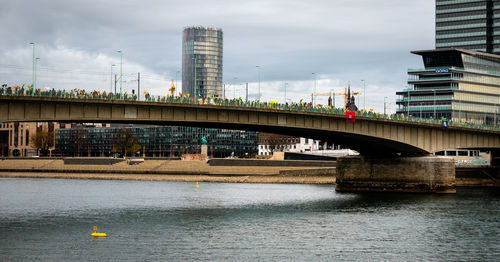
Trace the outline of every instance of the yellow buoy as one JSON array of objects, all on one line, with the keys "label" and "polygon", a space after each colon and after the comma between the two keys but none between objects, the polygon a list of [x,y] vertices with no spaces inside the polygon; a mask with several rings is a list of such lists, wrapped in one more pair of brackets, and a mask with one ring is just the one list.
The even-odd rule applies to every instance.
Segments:
[{"label": "yellow buoy", "polygon": [[197,181],[196,184],[196,188],[199,188],[199,185]]},{"label": "yellow buoy", "polygon": [[98,233],[97,230],[97,226],[94,226],[93,228],[94,232],[91,235],[91,236],[96,237],[107,237],[107,234],[105,233]]}]

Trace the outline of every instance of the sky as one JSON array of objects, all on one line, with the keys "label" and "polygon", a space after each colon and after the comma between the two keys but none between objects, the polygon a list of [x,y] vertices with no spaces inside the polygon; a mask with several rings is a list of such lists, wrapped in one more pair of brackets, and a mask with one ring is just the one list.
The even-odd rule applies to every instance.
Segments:
[{"label": "sky", "polygon": [[[255,0],[249,1],[231,0],[149,0],[139,1],[129,0],[85,1],[63,0],[0,0],[0,84],[14,85],[31,84],[33,74],[33,41],[37,60],[37,85],[42,88],[99,90],[108,92],[112,87],[112,75],[120,72],[120,55],[116,50],[122,50],[123,92],[130,92],[138,86],[137,73],[141,74],[140,89],[156,95],[166,95],[173,79],[181,89],[182,51],[182,30],[188,26],[204,26],[222,28],[224,36],[224,79],[227,97],[245,97],[245,83],[249,83],[249,99],[257,97],[258,75],[260,72],[262,100],[269,101],[275,99],[281,102],[285,99],[285,82],[287,99],[297,101],[301,99],[309,101],[316,83],[316,93],[342,92],[349,83],[353,90],[361,92],[357,99],[358,107],[383,112],[385,99],[388,113],[396,112],[395,92],[407,87],[407,68],[423,68],[421,57],[410,53],[411,50],[434,49],[434,0]],[[317,102],[326,105],[327,97],[319,97]],[[336,96],[336,105],[343,104],[343,97]]]}]

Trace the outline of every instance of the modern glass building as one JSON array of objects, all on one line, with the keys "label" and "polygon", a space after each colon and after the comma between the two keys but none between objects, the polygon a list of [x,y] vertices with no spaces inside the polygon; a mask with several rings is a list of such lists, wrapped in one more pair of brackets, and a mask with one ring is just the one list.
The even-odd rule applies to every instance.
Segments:
[{"label": "modern glass building", "polygon": [[247,152],[249,156],[255,156],[258,151],[258,133],[256,132],[222,129],[175,126],[125,126],[103,127],[76,127],[56,130],[56,152],[64,156],[111,156],[113,151],[113,136],[120,128],[131,128],[142,148],[141,153],[149,157],[162,157],[179,156],[185,153],[200,153],[201,138],[206,136],[208,149],[208,155],[212,157],[226,157],[232,155],[243,157]]},{"label": "modern glass building", "polygon": [[205,27],[186,27],[183,32],[182,55],[182,92],[184,95],[189,94],[193,97],[195,96],[203,98],[210,97],[222,97],[223,63],[223,33],[221,29]]},{"label": "modern glass building", "polygon": [[408,89],[395,93],[400,97],[396,102],[398,106],[397,113],[426,118],[439,118],[444,117],[453,121],[491,125],[500,125],[500,55],[486,53],[463,49],[447,48],[433,50],[413,51],[412,53],[422,56],[424,65],[424,69],[409,69]]},{"label": "modern glass building", "polygon": [[436,48],[448,48],[452,47],[492,53],[500,54],[500,0],[436,0]]}]

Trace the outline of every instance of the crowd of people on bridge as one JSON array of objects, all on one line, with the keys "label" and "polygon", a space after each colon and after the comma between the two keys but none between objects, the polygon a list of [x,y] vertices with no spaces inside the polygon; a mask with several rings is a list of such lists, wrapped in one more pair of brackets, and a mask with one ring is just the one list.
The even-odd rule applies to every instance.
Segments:
[{"label": "crowd of people on bridge", "polygon": [[[207,105],[228,106],[270,109],[292,111],[313,112],[330,114],[345,115],[348,110],[344,108],[337,108],[329,106],[319,105],[313,105],[312,102],[305,102],[301,99],[299,102],[279,103],[275,100],[269,102],[256,100],[250,101],[244,101],[241,97],[232,99],[212,98],[195,98],[189,94],[185,94],[179,93],[178,95],[168,94],[166,96],[152,95],[145,91],[143,93],[143,97],[139,97],[138,94],[103,92],[94,90],[89,92],[84,89],[58,90],[47,88],[35,88],[29,85],[15,86],[6,87],[5,85],[0,88],[0,95],[17,96],[28,96],[85,99],[118,100],[166,103],[196,104]],[[368,110],[359,110],[355,112],[356,117],[361,117],[407,121],[440,124],[447,119],[419,118],[402,114],[383,114],[375,112],[372,109]],[[462,127],[481,128],[491,129],[491,127],[485,127],[478,124],[462,122],[454,124]],[[449,124],[454,125],[450,120]]]}]

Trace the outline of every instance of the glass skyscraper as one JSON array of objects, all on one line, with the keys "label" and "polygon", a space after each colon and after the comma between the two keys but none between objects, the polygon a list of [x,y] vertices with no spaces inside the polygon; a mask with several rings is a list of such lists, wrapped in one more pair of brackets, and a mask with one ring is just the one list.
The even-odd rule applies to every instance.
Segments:
[{"label": "glass skyscraper", "polygon": [[223,33],[221,29],[205,27],[186,27],[183,32],[182,55],[182,93],[185,95],[189,94],[193,97],[196,96],[201,98],[212,97],[222,97],[223,59]]},{"label": "glass skyscraper", "polygon": [[484,52],[500,54],[500,0],[436,0],[436,48],[451,48],[449,47],[461,48]]},{"label": "glass skyscraper", "polygon": [[447,48],[433,50],[415,51],[411,52],[422,56],[425,69],[409,69],[408,89],[395,93],[400,97],[396,102],[399,107],[396,113],[426,118],[439,118],[444,117],[453,121],[491,125],[500,125],[500,55],[493,54],[463,49]]}]

